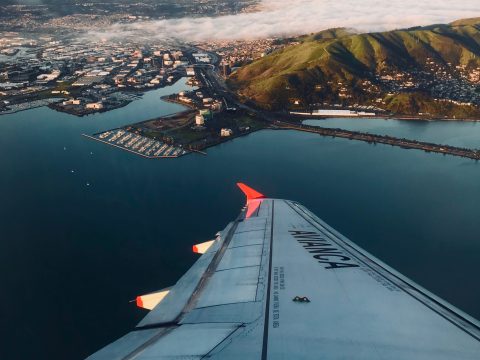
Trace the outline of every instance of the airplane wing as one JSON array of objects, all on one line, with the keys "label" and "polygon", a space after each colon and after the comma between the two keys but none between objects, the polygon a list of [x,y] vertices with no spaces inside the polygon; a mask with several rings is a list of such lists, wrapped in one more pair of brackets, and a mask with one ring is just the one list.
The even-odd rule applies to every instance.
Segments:
[{"label": "airplane wing", "polygon": [[247,204],[237,219],[232,222],[210,242],[194,246],[195,251],[203,254],[191,268],[173,287],[137,298],[137,303],[151,310],[133,331],[89,357],[88,360],[221,359],[450,359],[480,359],[480,323],[414,283],[360,248],[330,227],[301,205],[293,201],[268,198],[245,185],[239,184],[247,197]]}]

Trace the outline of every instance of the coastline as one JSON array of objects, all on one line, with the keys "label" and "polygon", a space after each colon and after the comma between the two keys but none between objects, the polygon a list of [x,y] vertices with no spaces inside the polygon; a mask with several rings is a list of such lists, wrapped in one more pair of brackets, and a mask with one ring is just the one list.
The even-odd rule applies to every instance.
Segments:
[{"label": "coastline", "polygon": [[[80,111],[74,111],[64,110],[59,107],[55,106],[58,103],[67,98],[65,98],[47,98],[40,100],[32,100],[35,101],[44,101],[46,104],[32,106],[27,108],[15,110],[0,111],[0,116],[16,113],[40,107],[46,106],[58,112],[81,117],[99,113],[103,113],[122,108],[139,99],[146,93],[175,85],[183,76],[176,76],[171,83],[151,88],[137,89],[130,89],[123,91],[118,91],[129,95],[129,96],[134,98],[122,100],[122,103],[115,106],[98,110],[87,110],[81,107]],[[167,96],[162,96],[161,99],[167,101]],[[183,106],[187,104],[179,103]],[[52,99],[52,102],[48,101]]]},{"label": "coastline", "polygon": [[[50,109],[50,105],[51,105],[62,100],[63,99],[55,98],[49,98],[49,99],[39,100],[33,100],[36,102],[43,102],[40,104],[36,104],[32,106],[26,108],[11,110],[4,111],[0,111],[0,117],[3,115],[8,115],[30,110],[43,107],[49,107]],[[52,100],[53,101],[49,102],[50,99]]]},{"label": "coastline", "polygon": [[292,119],[307,120],[317,120],[340,119],[358,119],[360,120],[365,119],[388,120],[411,121],[418,121],[433,122],[437,121],[441,122],[445,121],[452,122],[480,122],[480,118],[463,118],[457,119],[434,117],[426,117],[416,116],[402,115],[387,115],[365,116],[337,116],[333,115],[329,116],[299,115],[289,115]]},{"label": "coastline", "polygon": [[[193,104],[182,102],[171,97],[173,95],[166,95],[161,97],[162,100],[168,102],[184,106],[184,107],[189,108],[193,110],[197,110],[197,109]],[[174,115],[180,113],[180,112],[176,113],[171,115]]]}]

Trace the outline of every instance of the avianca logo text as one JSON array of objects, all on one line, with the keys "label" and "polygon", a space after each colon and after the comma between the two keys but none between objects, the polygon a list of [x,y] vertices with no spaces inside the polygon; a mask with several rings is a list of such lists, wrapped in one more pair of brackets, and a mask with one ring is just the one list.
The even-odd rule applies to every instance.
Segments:
[{"label": "avianca logo text", "polygon": [[334,269],[345,268],[360,267],[357,265],[352,263],[351,259],[343,254],[340,250],[330,243],[320,234],[315,232],[301,231],[297,231],[289,230],[290,234],[310,253],[314,255],[313,256],[320,263],[326,265],[324,269]]}]

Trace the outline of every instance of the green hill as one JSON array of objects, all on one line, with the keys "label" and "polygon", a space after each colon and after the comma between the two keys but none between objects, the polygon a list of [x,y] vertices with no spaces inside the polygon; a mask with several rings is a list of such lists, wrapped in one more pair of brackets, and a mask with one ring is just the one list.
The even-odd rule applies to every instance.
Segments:
[{"label": "green hill", "polygon": [[[480,92],[480,87],[476,88],[474,82],[465,80],[480,66],[480,18],[459,21],[446,25],[435,25],[388,32],[353,34],[344,29],[335,29],[299,38],[301,43],[283,49],[241,68],[230,77],[229,84],[241,95],[254,101],[261,107],[277,110],[294,107],[294,103],[299,102],[302,107],[311,107],[318,103],[365,104],[380,104],[386,110],[410,114],[421,112],[430,98],[437,97],[450,102],[446,115],[457,115],[458,107],[462,107],[465,113],[475,112],[475,106],[459,105],[455,103],[476,102],[475,91]],[[472,94],[466,93],[442,96],[442,86],[453,89],[451,82],[458,82],[461,89],[464,82],[472,88]],[[391,101],[395,95],[400,95],[397,101]],[[392,103],[396,104],[394,109],[388,106]],[[427,109],[432,112],[432,105]]]}]

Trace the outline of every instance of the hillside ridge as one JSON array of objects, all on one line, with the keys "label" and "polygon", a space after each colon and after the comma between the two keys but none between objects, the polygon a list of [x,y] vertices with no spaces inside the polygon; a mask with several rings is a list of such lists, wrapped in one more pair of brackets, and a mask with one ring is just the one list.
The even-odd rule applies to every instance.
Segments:
[{"label": "hillside ridge", "polygon": [[280,50],[241,68],[230,77],[229,84],[240,96],[254,101],[261,107],[273,110],[283,110],[297,107],[316,108],[320,105],[336,104],[344,106],[358,104],[373,106],[383,111],[413,115],[420,113],[441,114],[447,116],[467,117],[478,113],[480,104],[480,18],[457,20],[449,24],[442,24],[392,31],[357,34],[343,28],[332,29],[299,38],[300,43]]}]

